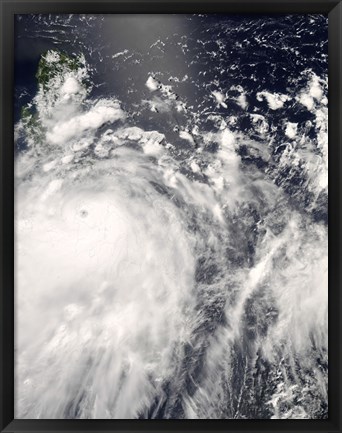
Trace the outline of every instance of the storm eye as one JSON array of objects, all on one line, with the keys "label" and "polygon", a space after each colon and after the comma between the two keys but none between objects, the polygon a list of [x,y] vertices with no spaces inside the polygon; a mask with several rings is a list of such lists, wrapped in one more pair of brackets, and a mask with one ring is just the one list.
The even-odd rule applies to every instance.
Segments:
[{"label": "storm eye", "polygon": [[81,211],[80,209],[80,214],[81,218],[86,218],[88,215],[88,211],[84,209],[82,209]]}]

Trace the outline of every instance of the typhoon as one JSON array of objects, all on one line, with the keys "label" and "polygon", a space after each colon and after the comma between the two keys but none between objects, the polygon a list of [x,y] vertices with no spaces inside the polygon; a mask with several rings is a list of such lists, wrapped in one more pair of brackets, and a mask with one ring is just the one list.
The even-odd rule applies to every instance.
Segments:
[{"label": "typhoon", "polygon": [[[322,16],[241,17],[192,15],[127,17],[69,15],[52,16],[36,15],[17,18],[17,61],[32,62],[35,70],[31,78],[16,77],[15,172],[15,417],[55,419],[323,419],[328,417],[327,272],[327,157],[327,19]],[[36,52],[25,53],[26,41],[42,41]],[[145,21],[154,29],[143,39]]]}]

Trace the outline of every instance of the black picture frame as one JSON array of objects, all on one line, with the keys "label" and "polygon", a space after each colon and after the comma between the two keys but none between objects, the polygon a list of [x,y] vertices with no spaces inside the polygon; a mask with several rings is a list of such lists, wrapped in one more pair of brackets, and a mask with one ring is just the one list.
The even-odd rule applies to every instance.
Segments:
[{"label": "black picture frame", "polygon": [[[341,169],[342,90],[341,81],[342,57],[342,8],[341,1],[333,0],[212,0],[102,0],[98,1],[84,0],[59,1],[45,0],[28,1],[0,0],[1,58],[1,135],[0,152],[1,174],[0,201],[0,277],[1,284],[0,301],[1,306],[0,357],[0,431],[5,432],[72,432],[76,431],[89,432],[111,431],[116,432],[207,431],[280,432],[341,432],[341,396],[342,372],[341,315],[342,307],[341,298],[341,273],[342,268],[340,248],[341,244],[340,222],[341,216]],[[254,13],[263,14],[286,13],[326,13],[329,19],[329,178],[329,308],[329,419],[324,420],[124,420],[14,420],[14,223],[14,184],[13,108],[14,14],[39,13],[215,13]]]}]

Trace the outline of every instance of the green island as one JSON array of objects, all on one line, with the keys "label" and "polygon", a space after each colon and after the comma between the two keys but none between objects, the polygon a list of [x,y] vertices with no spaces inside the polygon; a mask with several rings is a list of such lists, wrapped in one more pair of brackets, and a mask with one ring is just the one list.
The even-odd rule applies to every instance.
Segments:
[{"label": "green island", "polygon": [[[70,55],[58,49],[52,49],[41,55],[38,65],[37,71],[35,76],[38,84],[38,90],[44,92],[44,93],[48,91],[51,80],[59,75],[62,76],[72,71],[76,71],[81,68],[85,68],[85,62],[82,54],[76,55]],[[39,114],[34,103],[29,103],[21,107],[21,120],[26,136],[35,140],[43,138],[44,131],[39,119]],[[82,80],[82,84],[87,87],[89,87],[89,83],[86,76]]]},{"label": "green island", "polygon": [[[49,81],[57,75],[65,72],[78,70],[79,68],[84,67],[84,63],[83,59],[81,55],[76,56],[72,55],[69,55],[62,51],[58,50],[48,50],[45,54],[41,56],[38,66],[36,76],[39,85],[43,86],[45,91],[48,87]],[[51,58],[55,59],[52,62]]]}]

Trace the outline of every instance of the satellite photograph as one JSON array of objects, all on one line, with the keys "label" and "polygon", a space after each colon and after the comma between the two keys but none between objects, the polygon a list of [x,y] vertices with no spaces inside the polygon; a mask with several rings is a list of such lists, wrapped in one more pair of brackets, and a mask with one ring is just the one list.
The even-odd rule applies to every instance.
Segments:
[{"label": "satellite photograph", "polygon": [[15,30],[14,136],[15,154],[15,419],[328,419],[328,18],[324,15],[229,15],[225,14],[39,15],[16,15]]}]

